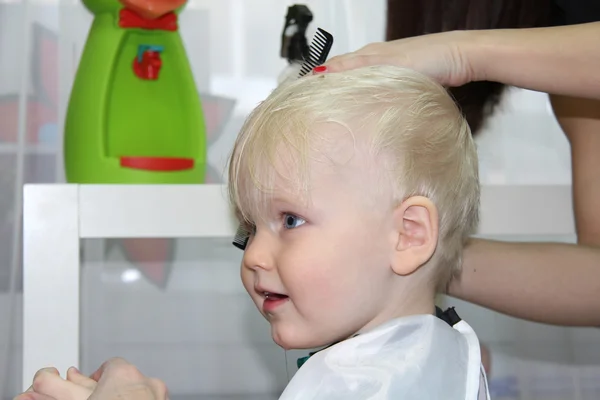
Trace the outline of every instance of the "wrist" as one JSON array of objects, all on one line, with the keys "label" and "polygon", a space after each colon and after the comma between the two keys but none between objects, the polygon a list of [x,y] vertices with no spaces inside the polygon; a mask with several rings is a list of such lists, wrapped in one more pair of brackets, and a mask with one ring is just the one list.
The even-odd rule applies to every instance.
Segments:
[{"label": "wrist", "polygon": [[492,72],[489,67],[493,63],[496,47],[494,40],[495,32],[483,30],[474,30],[470,31],[460,31],[461,36],[459,42],[459,53],[467,75],[468,82],[491,80],[490,76]]}]

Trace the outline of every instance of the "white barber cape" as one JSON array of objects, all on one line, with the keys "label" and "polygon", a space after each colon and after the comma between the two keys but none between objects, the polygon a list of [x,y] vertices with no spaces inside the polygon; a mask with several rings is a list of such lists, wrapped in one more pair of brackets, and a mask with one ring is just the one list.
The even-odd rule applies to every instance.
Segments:
[{"label": "white barber cape", "polygon": [[393,320],[372,330],[336,344],[318,352],[308,359],[293,377],[281,396],[280,400],[474,400],[490,399],[486,377],[482,367],[479,342],[475,333],[467,323],[459,319],[452,325],[433,315],[417,315]]}]

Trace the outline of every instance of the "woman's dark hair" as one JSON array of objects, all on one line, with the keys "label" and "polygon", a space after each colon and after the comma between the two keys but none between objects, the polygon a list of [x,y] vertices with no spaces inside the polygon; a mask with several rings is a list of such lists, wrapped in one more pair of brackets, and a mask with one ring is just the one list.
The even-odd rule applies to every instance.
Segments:
[{"label": "woman's dark hair", "polygon": [[[561,10],[555,5],[554,0],[387,0],[387,41],[432,33],[455,30],[504,29],[543,27],[550,26],[559,19]],[[473,133],[477,133],[500,100],[505,86],[496,82],[480,81],[449,89],[466,117]]]}]

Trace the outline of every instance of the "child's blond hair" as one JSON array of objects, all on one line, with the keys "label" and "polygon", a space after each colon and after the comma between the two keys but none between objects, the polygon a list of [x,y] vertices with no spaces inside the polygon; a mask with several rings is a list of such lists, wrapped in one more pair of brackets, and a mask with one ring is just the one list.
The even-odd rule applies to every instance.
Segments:
[{"label": "child's blond hair", "polygon": [[[437,248],[431,262],[439,268],[439,288],[443,288],[454,274],[460,271],[462,250],[467,239],[474,231],[478,222],[479,190],[477,152],[467,123],[446,89],[425,76],[412,70],[390,66],[375,66],[336,73],[309,76],[283,84],[276,89],[248,117],[235,143],[229,166],[229,197],[240,219],[251,222],[263,215],[273,188],[275,176],[284,178],[297,189],[299,196],[308,192],[308,159],[319,150],[314,127],[320,123],[333,122],[346,126],[356,140],[358,132],[368,140],[369,149],[375,157],[387,159],[386,168],[397,205],[409,197],[418,195],[427,197],[436,205],[439,215],[439,236]],[[276,167],[276,161],[283,153],[287,160],[295,160],[293,169]]]}]

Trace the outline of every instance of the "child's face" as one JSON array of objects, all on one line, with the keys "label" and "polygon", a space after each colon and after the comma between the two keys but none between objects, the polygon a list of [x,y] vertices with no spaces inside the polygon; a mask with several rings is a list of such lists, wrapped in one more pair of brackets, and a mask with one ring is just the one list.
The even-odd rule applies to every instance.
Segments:
[{"label": "child's face", "polygon": [[[340,135],[339,140],[349,141],[343,145],[336,145],[335,154],[328,154],[320,161],[311,156],[309,202],[304,202],[290,194],[283,183],[275,186],[275,194],[264,222],[257,222],[255,235],[251,237],[244,255],[241,270],[242,282],[258,308],[271,324],[273,339],[284,348],[310,348],[325,345],[348,337],[364,328],[375,326],[391,317],[398,304],[390,304],[394,275],[389,263],[397,238],[391,235],[392,196],[378,182],[370,155],[358,148],[355,152],[349,137]],[[327,156],[340,158],[337,162],[324,161]]]}]

